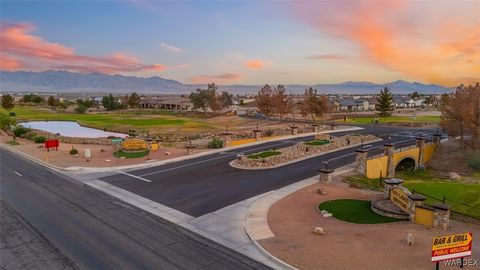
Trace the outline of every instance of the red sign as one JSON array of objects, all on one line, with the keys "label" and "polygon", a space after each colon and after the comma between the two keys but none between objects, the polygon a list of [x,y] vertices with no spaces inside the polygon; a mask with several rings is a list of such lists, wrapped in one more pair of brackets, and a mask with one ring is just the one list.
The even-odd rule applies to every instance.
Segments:
[{"label": "red sign", "polygon": [[46,140],[44,144],[44,146],[47,150],[48,152],[50,148],[56,148],[57,152],[58,150],[59,144],[59,140],[57,139],[52,139],[50,140]]},{"label": "red sign", "polygon": [[446,260],[460,258],[472,255],[471,254],[473,237],[473,233],[460,233],[462,234],[451,235],[447,236],[437,237],[433,239],[432,248],[432,262],[436,262]]}]

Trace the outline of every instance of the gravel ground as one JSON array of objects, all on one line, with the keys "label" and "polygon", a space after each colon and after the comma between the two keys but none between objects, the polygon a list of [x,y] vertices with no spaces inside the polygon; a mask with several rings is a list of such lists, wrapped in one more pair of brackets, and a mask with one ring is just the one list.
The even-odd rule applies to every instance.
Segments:
[{"label": "gravel ground", "polygon": [[0,216],[0,265],[2,270],[13,269],[77,269],[74,264],[57,249],[46,239],[32,227],[13,210],[7,206],[5,202],[1,201]]}]

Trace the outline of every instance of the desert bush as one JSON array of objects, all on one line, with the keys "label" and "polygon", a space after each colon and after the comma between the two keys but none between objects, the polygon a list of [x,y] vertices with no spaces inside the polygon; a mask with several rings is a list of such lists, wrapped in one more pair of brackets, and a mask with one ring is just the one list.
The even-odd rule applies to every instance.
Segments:
[{"label": "desert bush", "polygon": [[468,165],[475,170],[480,171],[480,151],[476,151],[468,160]]},{"label": "desert bush", "polygon": [[44,143],[46,140],[45,136],[35,136],[33,139],[35,143]]},{"label": "desert bush", "polygon": [[74,148],[72,148],[69,153],[70,155],[74,155],[78,154],[78,150]]},{"label": "desert bush", "polygon": [[275,132],[271,129],[267,129],[265,132],[265,135],[268,136],[272,136],[274,133]]},{"label": "desert bush", "polygon": [[17,126],[13,131],[13,133],[14,133],[16,137],[20,137],[25,134],[29,132],[31,130],[29,129],[21,126]]},{"label": "desert bush", "polygon": [[32,131],[30,131],[23,135],[24,138],[28,140],[33,140],[33,139],[36,135],[36,133]]},{"label": "desert bush", "polygon": [[14,117],[16,117],[16,113],[14,112],[9,112],[9,116]]},{"label": "desert bush", "polygon": [[223,147],[223,140],[217,138],[213,138],[208,144],[208,148],[214,149],[218,149]]}]

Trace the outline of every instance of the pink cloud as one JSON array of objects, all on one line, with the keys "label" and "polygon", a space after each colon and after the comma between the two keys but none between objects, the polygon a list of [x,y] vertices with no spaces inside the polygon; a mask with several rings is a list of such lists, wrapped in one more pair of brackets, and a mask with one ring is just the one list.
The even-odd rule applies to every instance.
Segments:
[{"label": "pink cloud", "polygon": [[477,13],[480,8],[480,2],[458,2],[446,1],[433,3],[417,1],[388,1],[380,2],[358,1],[350,2],[336,1],[328,2],[320,1],[318,2],[295,2],[292,9],[298,19],[312,26],[322,33],[345,40],[359,46],[362,59],[401,73],[408,77],[429,82],[451,85],[462,82],[460,78],[471,77],[477,77],[480,72],[480,65],[468,64],[468,59],[478,59],[480,55],[480,20]]},{"label": "pink cloud", "polygon": [[225,73],[224,74],[214,75],[201,75],[191,78],[188,79],[189,82],[198,84],[211,83],[226,83],[234,81],[237,81],[243,78],[243,76],[239,74]]},{"label": "pink cloud", "polygon": [[179,48],[169,44],[165,43],[162,42],[160,45],[163,49],[168,51],[170,52],[179,53],[183,52],[183,50]]},{"label": "pink cloud", "polygon": [[259,70],[263,68],[267,65],[270,65],[271,63],[272,62],[262,60],[260,59],[253,59],[246,62],[245,61],[245,66],[250,69],[255,70]]},{"label": "pink cloud", "polygon": [[20,69],[24,67],[24,64],[19,60],[15,58],[7,56],[2,54],[1,56],[0,54],[0,70],[12,71]]},{"label": "pink cloud", "polygon": [[50,68],[58,68],[82,72],[101,72],[105,73],[126,72],[157,71],[162,71],[166,69],[166,66],[159,64],[144,64],[134,57],[129,56],[119,53],[114,55],[97,57],[77,54],[74,49],[60,44],[46,41],[40,37],[35,36],[31,34],[34,28],[31,24],[21,23],[20,24],[6,23],[2,22],[0,34],[0,42],[1,46],[0,51],[3,55],[8,55],[12,58],[16,59],[20,58],[25,60],[25,66],[30,62],[39,62]]},{"label": "pink cloud", "polygon": [[306,59],[317,60],[342,60],[346,58],[345,56],[333,54],[318,54],[316,55],[310,55],[306,56]]}]

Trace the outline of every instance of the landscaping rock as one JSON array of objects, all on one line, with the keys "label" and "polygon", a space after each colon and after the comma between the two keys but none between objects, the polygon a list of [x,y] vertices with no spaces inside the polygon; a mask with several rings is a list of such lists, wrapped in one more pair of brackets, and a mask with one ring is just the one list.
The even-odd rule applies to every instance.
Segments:
[{"label": "landscaping rock", "polygon": [[412,233],[410,231],[407,236],[406,242],[407,240],[407,245],[412,246],[414,245],[414,238]]},{"label": "landscaping rock", "polygon": [[317,235],[321,235],[325,234],[325,232],[323,228],[321,227],[315,227],[313,231],[314,234]]},{"label": "landscaping rock", "polygon": [[326,195],[327,193],[327,191],[323,188],[319,188],[317,189],[317,193],[318,193],[322,195]]}]

